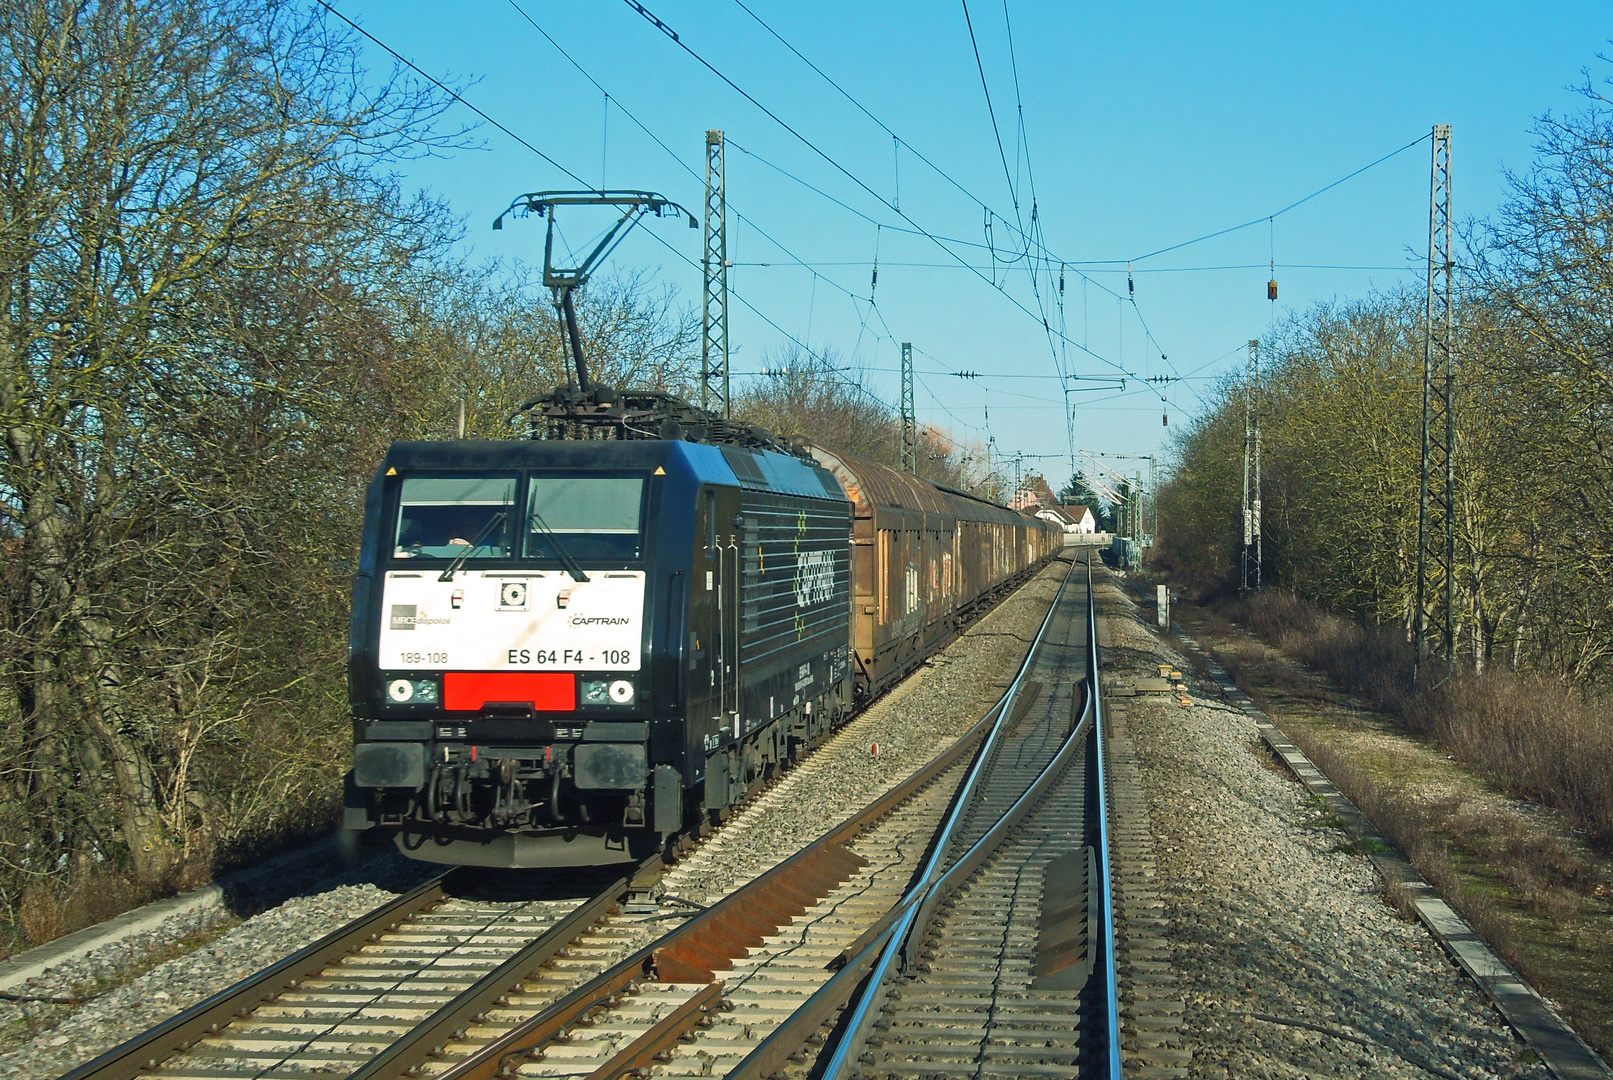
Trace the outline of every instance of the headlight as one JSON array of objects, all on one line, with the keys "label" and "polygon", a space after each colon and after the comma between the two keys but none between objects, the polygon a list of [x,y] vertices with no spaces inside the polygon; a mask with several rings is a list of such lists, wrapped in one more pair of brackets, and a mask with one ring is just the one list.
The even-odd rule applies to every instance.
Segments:
[{"label": "headlight", "polygon": [[400,704],[433,703],[440,701],[440,690],[438,682],[432,679],[415,680],[399,678],[390,681],[387,686],[387,695],[392,702]]},{"label": "headlight", "polygon": [[582,704],[592,706],[624,705],[633,703],[635,696],[635,689],[631,680],[586,680],[580,684]]}]

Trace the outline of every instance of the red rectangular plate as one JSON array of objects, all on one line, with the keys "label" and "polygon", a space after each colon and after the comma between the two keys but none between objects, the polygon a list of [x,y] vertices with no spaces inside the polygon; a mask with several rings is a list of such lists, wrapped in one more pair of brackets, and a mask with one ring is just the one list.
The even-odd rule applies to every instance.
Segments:
[{"label": "red rectangular plate", "polygon": [[444,677],[444,708],[449,711],[473,711],[481,709],[489,702],[510,703],[530,703],[536,711],[576,711],[576,674],[569,672],[447,672]]}]

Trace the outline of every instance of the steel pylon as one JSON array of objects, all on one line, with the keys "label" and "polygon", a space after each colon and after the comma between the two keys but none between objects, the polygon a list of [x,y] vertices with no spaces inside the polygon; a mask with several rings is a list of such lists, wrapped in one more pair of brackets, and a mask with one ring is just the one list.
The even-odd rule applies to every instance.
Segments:
[{"label": "steel pylon", "polygon": [[912,350],[911,343],[903,342],[901,346],[901,450],[903,471],[916,475],[918,471],[918,450],[913,381]]},{"label": "steel pylon", "polygon": [[1454,265],[1452,255],[1451,168],[1451,125],[1437,124],[1432,129],[1431,184],[1423,378],[1421,465],[1419,504],[1417,586],[1413,624],[1415,652],[1414,680],[1421,681],[1424,658],[1430,655],[1448,665],[1455,657],[1455,461],[1456,451],[1455,388],[1458,362],[1456,336]]},{"label": "steel pylon", "polygon": [[701,392],[701,407],[717,413],[727,420],[731,415],[729,365],[728,262],[726,248],[726,221],[724,132],[709,129],[706,134],[706,192],[704,218]]}]

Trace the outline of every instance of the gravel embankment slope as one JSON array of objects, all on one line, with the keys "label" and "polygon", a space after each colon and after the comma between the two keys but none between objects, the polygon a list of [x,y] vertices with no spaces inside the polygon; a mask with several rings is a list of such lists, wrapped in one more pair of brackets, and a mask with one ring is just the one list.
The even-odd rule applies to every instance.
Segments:
[{"label": "gravel embankment slope", "polygon": [[[1172,933],[1173,965],[1186,1000],[1184,1033],[1194,1053],[1189,1076],[1208,1080],[1316,1077],[1549,1077],[1420,924],[1407,922],[1385,902],[1381,880],[1365,858],[1342,848],[1343,834],[1326,824],[1301,787],[1267,755],[1250,720],[1218,699],[1210,683],[1191,689],[1191,708],[1163,695],[1113,700],[1126,707],[1155,836],[1159,891],[1165,902]],[[1189,674],[1192,667],[1146,626],[1116,580],[1105,574],[1099,585],[1106,683],[1158,674],[1158,663],[1172,663]]]}]

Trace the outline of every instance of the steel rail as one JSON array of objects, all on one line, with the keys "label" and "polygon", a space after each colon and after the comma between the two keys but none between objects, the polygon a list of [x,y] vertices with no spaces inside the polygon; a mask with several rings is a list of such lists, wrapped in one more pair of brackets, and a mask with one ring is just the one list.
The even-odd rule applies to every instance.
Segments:
[{"label": "steel rail", "polygon": [[631,875],[619,878],[543,932],[538,937],[459,994],[349,1076],[349,1080],[398,1080],[418,1076],[427,1059],[440,1055],[447,1042],[463,1037],[467,1027],[483,1018],[486,1012],[532,977],[595,924],[613,912],[628,893]]},{"label": "steel rail", "polygon": [[226,1025],[293,989],[385,932],[441,903],[446,897],[444,882],[454,871],[449,871],[351,922],[297,952],[244,979],[65,1074],[60,1080],[130,1080],[141,1072],[157,1068],[166,1058],[223,1029]]},{"label": "steel rail", "polygon": [[672,1047],[696,1027],[711,1026],[709,1014],[728,1007],[722,998],[724,984],[719,981],[707,984],[670,1014],[639,1036],[630,1044],[588,1075],[587,1080],[616,1080],[628,1076],[648,1076],[650,1068],[669,1057]]},{"label": "steel rail", "polygon": [[[754,941],[770,911],[793,917],[817,899],[802,890],[825,885],[825,874],[836,875],[833,865],[863,865],[844,845],[953,765],[993,723],[1001,705],[1000,700],[963,736],[915,774],[845,822],[840,823],[797,854],[583,984],[442,1073],[437,1080],[483,1080],[509,1074],[523,1060],[586,1019],[591,1012],[609,1006],[644,979],[662,974],[700,978],[710,977],[711,969],[696,969],[688,951],[729,948],[737,956]],[[723,962],[707,951],[704,958]]]},{"label": "steel rail", "polygon": [[[66,1074],[61,1080],[126,1080],[158,1067],[167,1057],[182,1051],[302,984],[404,922],[435,907],[447,898],[443,885],[452,870],[335,931],[311,945]],[[506,995],[517,988],[610,911],[628,893],[629,877],[621,877],[539,934],[535,939],[469,986],[350,1076],[350,1080],[400,1080],[417,1074],[420,1067]]]},{"label": "steel rail", "polygon": [[[1057,608],[1072,564],[1011,686],[961,738],[913,775],[848,820],[832,828],[795,855],[579,987],[437,1076],[436,1080],[483,1080],[512,1075],[523,1061],[612,1003],[652,976],[664,982],[704,982],[703,996],[718,984],[714,972],[731,967],[731,961],[819,901],[866,863],[844,846],[957,762],[976,742],[999,731],[1011,713],[1012,702]],[[598,1077],[620,1076],[636,1067],[642,1043],[664,1046],[688,1027],[690,1013],[681,1008],[591,1074]],[[976,756],[977,763],[990,747],[982,747]]]},{"label": "steel rail", "polygon": [[[964,783],[952,811],[933,843],[930,860],[919,880],[898,905],[898,914],[880,940],[866,948],[865,953],[878,949],[877,956],[867,958],[869,974],[829,1058],[820,1074],[823,1080],[839,1080],[847,1075],[862,1047],[883,994],[885,982],[919,920],[921,909],[928,918],[935,906],[937,889],[943,881],[953,880],[950,871],[969,861],[971,873],[1034,803],[1032,789],[1037,797],[1061,774],[1084,723],[1072,730],[1052,761],[1002,819],[943,874],[939,869],[975,788],[1011,712],[1004,708]],[[1074,569],[1072,565],[1004,700],[1010,703],[1028,674]],[[1087,563],[1089,628],[1091,623],[1090,563]],[[863,966],[861,956],[846,968]],[[1089,692],[1089,707],[1097,693]]]},{"label": "steel rail", "polygon": [[1087,570],[1089,604],[1088,621],[1088,648],[1095,730],[1097,741],[1096,755],[1099,841],[1098,846],[1102,890],[1105,984],[1108,1037],[1108,1080],[1123,1080],[1118,978],[1116,963],[1111,858],[1106,767],[1104,757],[1107,740],[1098,674],[1098,646],[1095,597],[1092,591],[1092,572],[1089,558]]},{"label": "steel rail", "polygon": [[[863,946],[845,961],[839,971],[726,1075],[731,1080],[763,1080],[782,1068],[814,1032],[855,994],[858,986],[883,956],[900,950],[892,945],[907,915],[914,913],[912,937],[921,936],[933,913],[933,907],[968,879],[996,850],[1011,830],[1033,811],[1051,785],[1059,781],[1091,727],[1092,705],[1089,696],[1078,721],[1046,768],[999,821],[935,882],[930,890],[907,893],[889,915],[858,943]],[[872,981],[864,997],[874,992]],[[826,1067],[822,1077],[833,1076]],[[852,1036],[849,1026],[843,1040]]]}]

